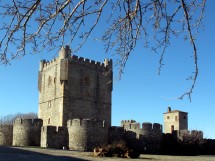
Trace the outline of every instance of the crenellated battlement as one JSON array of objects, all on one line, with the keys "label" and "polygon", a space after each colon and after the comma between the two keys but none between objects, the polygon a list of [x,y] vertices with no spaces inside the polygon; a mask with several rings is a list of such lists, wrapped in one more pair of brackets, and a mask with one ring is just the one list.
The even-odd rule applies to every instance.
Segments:
[{"label": "crenellated battlement", "polygon": [[14,121],[13,132],[13,146],[36,146],[40,145],[40,140],[41,128],[43,123],[42,119],[26,119],[18,118]]},{"label": "crenellated battlement", "polygon": [[0,130],[13,128],[13,125],[10,125],[0,124]]},{"label": "crenellated battlement", "polygon": [[142,124],[142,128],[140,130],[140,135],[147,136],[152,136],[150,135],[158,136],[162,135],[162,125],[158,123],[154,123],[154,124],[147,122],[143,123]]},{"label": "crenellated battlement", "polygon": [[172,133],[173,136],[178,139],[183,140],[185,137],[185,139],[189,138],[192,138],[203,139],[203,133],[202,131],[194,130],[191,131],[187,130],[174,130]]},{"label": "crenellated battlement", "polygon": [[68,128],[73,127],[73,128],[75,127],[79,128],[80,127],[84,127],[88,128],[93,127],[97,127],[95,128],[102,127],[100,128],[106,127],[108,126],[106,121],[94,119],[71,119],[73,120],[68,120],[67,125]]},{"label": "crenellated battlement", "polygon": [[75,119],[67,121],[67,125],[69,134],[69,148],[73,150],[78,150],[87,151],[92,150],[99,145],[106,143],[107,143],[108,135],[108,126],[105,121],[101,120],[91,119]]},{"label": "crenellated battlement", "polygon": [[114,132],[119,133],[117,132],[122,133],[124,132],[124,128],[119,126],[110,126],[108,129],[109,132]]},{"label": "crenellated battlement", "polygon": [[153,126],[153,130],[156,131],[162,131],[162,124],[156,123],[154,123]]},{"label": "crenellated battlement", "polygon": [[99,62],[94,60],[87,59],[83,57],[79,57],[75,55],[72,55],[71,57],[71,49],[70,51],[69,46],[66,46],[66,48],[62,48],[59,52],[59,57],[52,60],[51,61],[43,60],[40,61],[40,71],[42,71],[54,65],[60,61],[61,60],[65,60],[67,59],[70,63],[74,62],[78,64],[93,68],[101,70],[110,70],[112,67],[112,60],[106,59],[103,62]]},{"label": "crenellated battlement", "polygon": [[59,59],[60,58],[55,58],[50,61],[46,60],[41,60],[40,63],[40,67],[39,71],[42,71],[48,69],[49,67],[53,67],[52,66],[57,64]]},{"label": "crenellated battlement", "polygon": [[121,125],[126,124],[132,123],[136,123],[136,121],[134,120],[122,120],[121,123]]},{"label": "crenellated battlement", "polygon": [[44,126],[41,128],[41,132],[45,132],[56,133],[61,133],[66,131],[68,130],[64,127],[56,126]]},{"label": "crenellated battlement", "polygon": [[22,124],[23,125],[36,125],[34,124],[41,125],[42,127],[43,121],[42,119],[27,119],[17,118],[16,120],[15,118],[14,125]]},{"label": "crenellated battlement", "polygon": [[103,63],[97,61],[88,59],[81,57],[75,56],[77,55],[72,55],[69,60],[69,62],[74,62],[79,64],[82,65],[92,68],[103,70],[111,69],[112,67],[112,60],[106,59],[102,62]]},{"label": "crenellated battlement", "polygon": [[[135,121],[136,120],[124,120],[122,121],[121,122],[121,127],[123,127],[124,131],[124,133],[120,133],[116,131],[116,133],[113,129],[109,134],[109,136],[113,141],[114,139],[114,137],[119,138],[120,135],[125,137],[126,141],[131,142],[133,142],[135,139],[138,143],[138,145],[140,149],[142,149],[152,151],[158,149],[159,149],[160,144],[162,141],[162,125],[158,123],[155,123],[153,124],[149,122],[143,122],[140,126],[140,123]],[[116,138],[115,140],[117,140]]]},{"label": "crenellated battlement", "polygon": [[124,120],[121,122],[121,126],[127,131],[132,131],[136,133],[138,137],[140,135],[148,136],[153,134],[154,135],[161,135],[162,133],[162,125],[158,123],[154,123],[154,124],[147,122],[142,123],[142,127],[140,127],[140,123],[139,123],[134,120]]},{"label": "crenellated battlement", "polygon": [[134,129],[140,128],[140,124],[138,123],[134,120],[122,120],[121,123],[121,128],[122,126],[125,130]]},{"label": "crenellated battlement", "polygon": [[198,135],[203,136],[203,132],[201,131],[196,130],[192,130],[190,134],[193,135]]},{"label": "crenellated battlement", "polygon": [[151,130],[154,131],[162,131],[162,125],[158,123],[154,123],[154,124],[147,122],[143,123],[142,124],[142,130],[151,131]]},{"label": "crenellated battlement", "polygon": [[145,123],[142,123],[142,130],[145,131],[152,131],[153,129],[152,123],[147,122],[143,122]]}]

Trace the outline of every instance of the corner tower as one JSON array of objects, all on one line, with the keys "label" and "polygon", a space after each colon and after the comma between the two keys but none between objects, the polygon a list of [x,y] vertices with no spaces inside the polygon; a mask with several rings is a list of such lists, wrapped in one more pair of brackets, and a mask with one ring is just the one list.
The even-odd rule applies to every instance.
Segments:
[{"label": "corner tower", "polygon": [[63,46],[59,53],[59,57],[55,59],[50,62],[44,60],[40,62],[40,66],[38,79],[39,101],[39,118],[43,119],[43,126],[51,125],[56,126],[66,126],[69,119],[84,118],[90,119],[95,118],[102,120],[106,120],[110,126],[111,122],[111,107],[112,85],[112,60],[105,59],[103,63],[98,62],[73,55],[71,57],[71,51],[68,45],[65,49]]},{"label": "corner tower", "polygon": [[164,114],[164,133],[172,133],[172,131],[176,130],[180,131],[178,130],[188,130],[188,113],[186,112],[181,111],[177,110],[173,110],[173,112],[170,107],[168,107],[168,111],[165,113]]}]

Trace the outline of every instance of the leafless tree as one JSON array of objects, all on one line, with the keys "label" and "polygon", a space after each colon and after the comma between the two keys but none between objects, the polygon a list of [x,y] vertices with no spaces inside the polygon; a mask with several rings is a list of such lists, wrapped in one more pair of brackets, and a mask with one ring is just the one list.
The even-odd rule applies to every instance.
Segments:
[{"label": "leafless tree", "polygon": [[201,131],[194,130],[189,134],[190,133],[185,133],[182,137],[182,143],[185,144],[202,144],[203,142],[203,132]]},{"label": "leafless tree", "polygon": [[38,117],[37,114],[37,113],[30,112],[28,113],[23,113],[9,114],[5,116],[1,116],[0,119],[0,124],[8,125],[12,125],[15,119],[17,118],[30,119],[34,119]]},{"label": "leafless tree", "polygon": [[196,44],[196,39],[199,29],[202,25],[202,21],[206,0],[128,0],[94,0],[90,1],[84,0],[55,0],[51,1],[31,0],[12,0],[0,1],[0,14],[1,18],[0,31],[0,63],[7,64],[13,59],[22,57],[26,55],[26,49],[32,53],[37,53],[45,50],[49,51],[58,48],[59,50],[62,45],[70,45],[78,42],[77,48],[72,51],[77,52],[86,42],[92,34],[96,27],[103,19],[107,20],[107,27],[105,32],[101,33],[99,40],[103,41],[107,52],[110,50],[118,56],[118,61],[115,62],[119,69],[119,76],[120,78],[128,59],[133,50],[139,42],[146,47],[150,48],[155,52],[160,53],[159,74],[163,65],[166,49],[170,44],[171,40],[179,35],[183,35],[187,41],[191,43],[193,52],[194,70],[190,78],[192,81],[190,89],[178,98],[183,99],[186,95],[191,101],[191,97],[198,75],[198,56]]}]

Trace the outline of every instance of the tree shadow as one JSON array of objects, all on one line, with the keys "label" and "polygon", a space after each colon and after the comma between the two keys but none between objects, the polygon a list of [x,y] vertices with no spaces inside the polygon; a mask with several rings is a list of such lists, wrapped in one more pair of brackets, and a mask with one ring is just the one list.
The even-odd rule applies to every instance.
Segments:
[{"label": "tree shadow", "polygon": [[25,150],[17,148],[7,147],[0,146],[0,161],[15,161],[13,160],[22,161],[89,161],[84,159],[83,159],[75,157],[69,156],[58,156],[36,152]]},{"label": "tree shadow", "polygon": [[144,157],[140,157],[136,159],[149,160],[155,160],[155,158]]}]

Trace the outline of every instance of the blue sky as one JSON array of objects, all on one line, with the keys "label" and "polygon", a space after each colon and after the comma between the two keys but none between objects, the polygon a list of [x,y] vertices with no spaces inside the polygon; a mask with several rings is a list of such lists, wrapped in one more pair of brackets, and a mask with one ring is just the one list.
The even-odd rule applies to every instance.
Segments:
[{"label": "blue sky", "polygon": [[[189,130],[202,130],[206,138],[215,138],[215,86],[215,57],[214,53],[215,47],[214,41],[215,33],[215,23],[213,15],[215,1],[208,1],[204,20],[205,30],[200,33],[197,40],[197,44],[199,56],[199,74],[192,98],[192,103],[186,97],[183,101],[175,99],[188,89],[190,84],[186,79],[193,71],[192,52],[189,43],[184,43],[180,40],[174,40],[168,49],[164,61],[165,64],[160,75],[158,76],[159,56],[144,48],[140,45],[136,48],[130,57],[121,80],[119,81],[114,80],[113,86],[112,107],[112,125],[120,125],[120,120],[126,120],[133,119],[139,122],[157,122],[163,124],[163,113],[167,111],[169,105],[172,109],[176,109],[188,112]],[[8,66],[0,65],[0,116],[21,112],[37,112],[38,108],[38,100],[37,79],[40,59],[46,59],[50,60],[57,53],[43,53],[38,55],[28,55],[20,60],[15,60]],[[101,42],[97,42],[90,38],[87,44],[76,55],[84,57],[94,60],[101,61],[106,57],[111,58],[111,54],[103,54],[104,50]],[[118,70],[115,70],[115,76]]]}]

